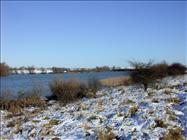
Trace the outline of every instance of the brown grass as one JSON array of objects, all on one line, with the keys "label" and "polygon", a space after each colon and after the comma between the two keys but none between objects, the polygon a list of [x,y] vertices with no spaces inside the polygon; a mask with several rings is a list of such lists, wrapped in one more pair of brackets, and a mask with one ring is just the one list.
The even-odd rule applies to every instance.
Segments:
[{"label": "brown grass", "polygon": [[170,129],[168,133],[162,138],[160,139],[163,140],[185,140],[184,135],[183,137],[181,128],[177,127],[176,128]]},{"label": "brown grass", "polygon": [[31,97],[26,97],[22,99],[14,100],[0,100],[0,108],[3,110],[7,110],[13,113],[14,114],[21,112],[21,110],[25,107],[33,106],[36,107],[40,107],[45,106],[45,101],[41,100],[40,97],[36,96],[29,96]]},{"label": "brown grass", "polygon": [[46,125],[45,123],[43,127],[48,128],[52,128],[54,126],[59,124],[60,123],[59,120],[53,119],[54,120],[50,120]]},{"label": "brown grass", "polygon": [[138,110],[138,106],[135,105],[130,108],[128,114],[129,112],[129,116],[131,116],[131,117],[136,114],[136,113]]},{"label": "brown grass", "polygon": [[83,82],[82,84],[79,80],[75,79],[71,79],[66,81],[62,80],[55,80],[51,83],[50,84],[50,88],[52,92],[57,98],[60,101],[64,103],[67,103],[72,102],[80,98],[85,97],[88,90],[87,91],[87,87]]},{"label": "brown grass", "polygon": [[111,140],[115,139],[115,136],[111,129],[106,129],[108,130],[101,130],[100,129],[99,134],[98,138],[99,136],[99,140]]},{"label": "brown grass", "polygon": [[180,103],[180,99],[176,97],[171,97],[173,98],[168,98],[167,100],[169,103],[178,104]]},{"label": "brown grass", "polygon": [[90,98],[92,97],[96,97],[96,93],[97,91],[100,87],[100,83],[95,79],[91,79],[86,83],[79,81],[81,80],[75,79],[71,79],[67,80],[55,80],[49,84],[52,93],[57,99],[63,103],[67,103],[75,101],[81,98],[86,97]]},{"label": "brown grass", "polygon": [[116,77],[112,78],[109,78],[100,80],[100,83],[104,86],[117,86],[126,85],[130,85],[132,82],[129,77]]},{"label": "brown grass", "polygon": [[162,128],[166,128],[167,126],[164,122],[163,120],[159,119],[155,119],[155,128],[158,127]]},{"label": "brown grass", "polygon": [[[23,94],[24,96],[20,97],[14,100],[11,98],[13,98],[13,94],[9,92],[7,93],[9,93],[9,97],[5,98],[7,97],[1,97],[0,100],[0,109],[3,110],[7,110],[13,114],[14,115],[16,115],[21,114],[21,110],[26,107],[31,107],[29,106],[38,107],[44,107],[46,104],[46,102],[40,98],[40,94],[41,90],[38,88],[36,87],[31,90],[26,92],[22,92],[22,96]],[[5,94],[2,96],[6,96],[6,94]],[[27,95],[29,96],[23,97],[26,95]]]}]

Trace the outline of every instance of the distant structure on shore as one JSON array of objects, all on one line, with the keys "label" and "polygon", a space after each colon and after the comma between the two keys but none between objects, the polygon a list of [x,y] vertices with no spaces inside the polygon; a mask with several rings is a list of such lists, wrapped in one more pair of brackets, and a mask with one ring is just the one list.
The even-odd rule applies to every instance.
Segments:
[{"label": "distant structure on shore", "polygon": [[44,74],[61,73],[74,73],[91,72],[96,72],[113,71],[129,71],[132,69],[130,68],[116,67],[112,67],[102,66],[104,67],[88,68],[71,68],[73,69],[67,68],[54,67],[50,68],[44,68],[28,67],[12,68],[10,70],[10,74]]},{"label": "distant structure on shore", "polygon": [[11,74],[48,74],[53,73],[53,70],[50,68],[35,68],[32,70],[30,70],[26,68],[22,69],[13,69],[11,70]]},{"label": "distant structure on shore", "polygon": [[0,71],[1,76],[6,76],[10,74],[50,74],[55,73],[53,74],[60,73],[75,73],[92,72],[98,72],[115,71],[129,71],[134,70],[130,67],[118,67],[112,66],[114,67],[103,66],[92,68],[71,68],[55,67],[46,68],[40,67],[40,68],[32,66],[22,67],[11,67],[9,66],[5,63],[0,63],[1,64]]}]

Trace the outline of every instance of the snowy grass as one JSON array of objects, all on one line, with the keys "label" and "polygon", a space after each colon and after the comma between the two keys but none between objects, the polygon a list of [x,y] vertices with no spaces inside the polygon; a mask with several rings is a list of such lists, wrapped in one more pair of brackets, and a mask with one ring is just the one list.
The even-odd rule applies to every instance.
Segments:
[{"label": "snowy grass", "polygon": [[[166,78],[159,82],[157,88],[148,88],[146,93],[142,88],[135,86],[123,86],[112,88],[106,88],[101,90],[96,93],[96,98],[83,98],[72,103],[62,105],[57,101],[50,101],[46,109],[39,112],[36,111],[35,115],[32,113],[28,114],[26,119],[25,115],[9,118],[4,117],[9,113],[6,111],[1,111],[2,119],[1,123],[2,129],[0,133],[0,136],[5,139],[18,139],[22,140],[29,139],[41,139],[48,140],[53,138],[67,140],[80,140],[89,139],[93,140],[114,138],[124,140],[128,140],[135,139],[140,140],[147,139],[158,140],[156,139],[170,140],[187,137],[185,133],[187,131],[186,126],[186,119],[181,119],[181,117],[186,118],[185,106],[187,99],[187,85],[186,87],[187,79],[187,75],[173,78],[171,77]],[[171,98],[177,98],[181,94],[180,102],[174,103],[167,100]],[[14,121],[19,119],[21,123],[15,124],[9,124],[10,121]],[[35,108],[28,107],[26,111],[33,112],[38,108]],[[133,109],[133,115],[129,115],[130,110],[135,106],[139,109]],[[152,99],[157,99],[159,102],[153,102]],[[166,89],[171,92],[168,94],[165,93]],[[148,92],[153,93],[149,96]],[[179,128],[180,130],[175,130],[175,128]],[[178,108],[175,108],[176,104]]]}]

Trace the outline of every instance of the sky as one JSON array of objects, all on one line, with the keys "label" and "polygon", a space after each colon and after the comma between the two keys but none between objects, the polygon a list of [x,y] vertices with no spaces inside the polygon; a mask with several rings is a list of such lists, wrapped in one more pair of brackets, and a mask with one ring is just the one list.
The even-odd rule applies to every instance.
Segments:
[{"label": "sky", "polygon": [[16,67],[33,65],[37,67],[49,67],[54,66],[75,68],[80,67],[91,67],[107,65],[108,66],[129,66],[128,61],[130,60],[146,62],[153,59],[155,63],[165,60],[170,63],[175,62],[180,62],[187,65],[187,51],[186,47],[187,43],[186,39],[187,31],[186,19],[187,17],[187,2],[183,1],[167,1],[163,2],[159,1],[125,1],[88,1],[63,1],[26,1],[1,1],[1,62],[5,62],[11,66]]}]

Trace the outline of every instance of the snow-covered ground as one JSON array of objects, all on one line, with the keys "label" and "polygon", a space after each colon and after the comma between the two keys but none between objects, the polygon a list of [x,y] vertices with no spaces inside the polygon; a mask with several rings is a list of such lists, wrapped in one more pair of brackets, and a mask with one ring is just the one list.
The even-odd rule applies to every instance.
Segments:
[{"label": "snow-covered ground", "polygon": [[[181,128],[183,130],[183,134],[187,139],[187,75],[183,76],[179,76],[174,78],[170,77],[163,79],[162,82],[155,84],[145,93],[142,88],[138,86],[123,86],[112,88],[107,88],[97,92],[97,98],[91,99],[85,98],[79,101],[64,106],[55,101],[50,101],[46,109],[33,108],[35,107],[26,108],[22,116],[12,117],[6,117],[9,112],[1,111],[1,128],[0,137],[3,139],[10,139],[25,140],[29,139],[38,140],[42,139],[46,140],[50,139],[75,140],[79,139],[88,140],[98,140],[99,132],[109,130],[113,132],[117,139],[124,140],[136,139],[141,140],[146,140],[148,139],[157,140],[167,133],[168,130],[176,126]],[[161,126],[156,122],[161,121]]]}]

